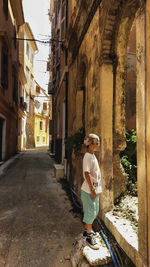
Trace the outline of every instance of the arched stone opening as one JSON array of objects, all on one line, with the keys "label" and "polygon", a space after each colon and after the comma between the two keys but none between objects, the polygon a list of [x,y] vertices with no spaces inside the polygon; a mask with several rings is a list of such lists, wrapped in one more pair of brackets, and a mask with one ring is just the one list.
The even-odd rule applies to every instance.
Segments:
[{"label": "arched stone opening", "polygon": [[130,34],[127,47],[127,66],[126,68],[127,72],[127,76],[125,90],[125,111],[126,117],[125,115],[126,123],[126,131],[129,131],[133,129],[136,130],[136,19],[135,19],[131,28]]},{"label": "arched stone opening", "polygon": [[[120,166],[120,159],[119,154],[126,146],[125,138],[126,124],[126,112],[125,99],[127,76],[127,46],[133,23],[136,20],[137,29],[136,27],[136,119],[137,141],[137,147],[138,191],[139,226],[138,229],[138,256],[135,260],[137,266],[147,266],[148,253],[147,250],[148,246],[147,219],[147,198],[146,200],[147,193],[146,184],[147,186],[146,177],[146,164],[145,131],[145,96],[146,92],[145,87],[145,17],[145,1],[127,1],[115,1],[120,2],[120,6],[111,8],[113,12],[109,14],[113,17],[111,26],[112,28],[109,35],[109,40],[103,38],[103,49],[102,47],[103,62],[112,62],[113,66],[113,86],[114,90],[113,103],[113,158],[114,198],[118,196],[126,189],[125,185],[125,181],[122,170]],[[107,44],[107,49],[104,49],[104,44]],[[104,35],[106,38],[106,33],[104,29]],[[118,9],[120,13],[116,13]],[[106,28],[108,25],[106,22]]]},{"label": "arched stone opening", "polygon": [[126,190],[125,181],[125,177],[122,168],[120,164],[120,155],[119,157],[120,151],[124,150],[126,146],[126,141],[125,137],[126,129],[126,114],[127,116],[126,107],[126,90],[128,74],[127,71],[127,51],[128,43],[134,19],[137,11],[141,4],[137,1],[132,1],[128,0],[122,7],[121,15],[120,19],[119,26],[116,31],[115,35],[115,39],[113,49],[113,55],[115,55],[116,65],[114,63],[114,112],[113,135],[113,152],[114,158],[113,166],[114,188],[114,198],[118,197],[120,194]]},{"label": "arched stone opening", "polygon": [[123,1],[118,0],[116,1],[112,1],[109,7],[109,10],[106,17],[105,26],[102,30],[103,34],[102,36],[101,57],[101,64],[105,66],[112,65],[113,71],[113,195],[114,199],[118,197],[122,192],[126,191],[125,178],[120,162],[120,151],[124,150],[126,146],[125,134],[126,130],[125,107],[125,94],[127,75],[127,47],[132,25],[135,18],[136,13],[142,4],[142,2],[137,0],[133,0]]}]

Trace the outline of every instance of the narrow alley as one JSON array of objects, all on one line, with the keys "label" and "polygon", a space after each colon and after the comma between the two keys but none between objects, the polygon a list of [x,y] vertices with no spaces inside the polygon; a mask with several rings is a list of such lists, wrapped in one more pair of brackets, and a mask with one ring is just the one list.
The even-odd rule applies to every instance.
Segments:
[{"label": "narrow alley", "polygon": [[54,267],[63,265],[66,267],[70,266],[69,255],[74,238],[82,231],[82,224],[80,218],[76,217],[71,211],[73,209],[66,193],[62,188],[61,184],[57,182],[53,174],[53,162],[48,153],[48,151],[41,151],[32,150],[21,153],[19,156],[7,169],[4,174],[0,176],[0,267],[17,267]]}]

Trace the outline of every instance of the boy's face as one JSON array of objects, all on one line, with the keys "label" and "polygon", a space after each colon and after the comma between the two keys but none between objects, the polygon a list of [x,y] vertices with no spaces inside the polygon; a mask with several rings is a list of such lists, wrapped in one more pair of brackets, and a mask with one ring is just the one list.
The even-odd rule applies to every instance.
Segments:
[{"label": "boy's face", "polygon": [[93,141],[90,145],[90,148],[94,151],[98,151],[99,150],[100,142],[100,141],[96,139],[94,140]]}]

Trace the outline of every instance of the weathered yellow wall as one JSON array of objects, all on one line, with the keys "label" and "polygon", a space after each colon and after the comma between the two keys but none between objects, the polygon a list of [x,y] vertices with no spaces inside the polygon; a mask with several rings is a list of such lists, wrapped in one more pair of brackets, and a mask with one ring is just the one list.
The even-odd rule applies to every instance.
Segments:
[{"label": "weathered yellow wall", "polygon": [[[125,189],[125,178],[121,169],[119,154],[126,147],[125,136],[125,93],[126,71],[126,64],[128,39],[132,25],[139,7],[140,11],[138,15],[137,46],[137,102],[137,132],[138,174],[139,221],[139,249],[136,260],[139,267],[146,266],[148,256],[147,252],[148,242],[147,244],[148,234],[150,239],[150,235],[147,231],[148,227],[147,221],[147,176],[145,140],[145,64],[144,59],[145,49],[144,44],[145,44],[143,11],[144,1],[137,1],[136,6],[129,7],[132,1],[108,1],[106,0],[101,3],[99,8],[93,18],[88,30],[80,45],[79,41],[85,20],[86,13],[79,9],[80,15],[78,19],[82,21],[74,27],[69,42],[69,117],[68,129],[69,135],[77,131],[81,125],[82,93],[79,89],[83,75],[79,76],[82,69],[82,61],[86,66],[86,72],[84,84],[86,89],[86,118],[85,123],[86,133],[94,132],[102,136],[101,155],[103,160],[102,175],[102,181],[104,190],[101,205],[104,212],[112,208],[114,198],[120,195]],[[76,156],[73,153],[73,181],[77,192],[80,192],[80,188],[82,181],[82,161],[84,153],[82,152]],[[148,195],[149,197],[150,186],[149,175],[148,178]],[[74,23],[78,12],[77,11],[75,11],[73,19]],[[149,136],[149,126],[147,129],[147,139]],[[149,154],[147,154],[147,164],[149,164]],[[76,43],[79,44],[79,50],[76,49]],[[150,147],[148,142],[147,150],[149,151]],[[150,205],[150,198],[148,199],[148,205]],[[147,123],[149,123],[148,116],[147,117]],[[75,42],[75,36],[77,41]]]},{"label": "weathered yellow wall", "polygon": [[147,209],[148,213],[148,251],[149,259],[148,266],[150,266],[150,103],[150,63],[150,31],[149,33],[150,25],[150,1],[148,0],[147,0],[146,5],[146,65],[147,73],[146,78],[147,76],[146,83],[146,89],[147,87],[146,94],[146,143],[147,159],[146,157],[147,163],[146,167],[147,175],[147,187],[148,205]]},{"label": "weathered yellow wall", "polygon": [[[73,132],[78,131],[82,126],[82,118],[83,96],[83,91],[80,90],[81,86],[85,86],[85,124],[86,134],[93,132],[99,135],[101,134],[100,129],[100,93],[100,74],[99,59],[98,55],[100,55],[100,45],[99,22],[99,12],[98,9],[91,23],[87,33],[84,39],[80,48],[79,53],[73,65],[69,69],[69,95],[68,99],[69,103],[69,121],[68,125],[69,135]],[[73,154],[72,156],[73,158],[72,162],[73,168],[72,170],[74,187],[79,196],[80,194],[80,188],[83,181],[82,168],[82,162],[84,154],[87,149],[83,148],[77,155]],[[86,69],[85,73],[85,81],[83,85],[83,78],[81,74],[82,70],[82,64],[84,63]],[[97,157],[99,158],[99,153],[97,153]]]},{"label": "weathered yellow wall", "polygon": [[[137,89],[136,93],[137,101],[137,168],[138,190],[138,202],[139,224],[138,235],[139,253],[139,257],[141,257],[143,262],[143,267],[147,262],[147,245],[148,247],[147,238],[148,233],[147,230],[148,227],[147,222],[147,198],[146,200],[147,192],[147,184],[146,161],[146,151],[145,140],[146,136],[145,135],[146,127],[145,123],[146,119],[145,108],[146,103],[145,102],[145,96],[146,92],[145,87],[146,86],[145,81],[145,43],[145,34],[144,30],[145,24],[145,14],[141,13],[137,18],[136,22],[137,28],[136,34],[137,36],[137,60],[136,64],[137,70]],[[141,266],[140,264],[137,266]]]},{"label": "weathered yellow wall", "polygon": [[[42,146],[48,146],[48,137],[49,129],[49,125],[47,125],[47,131],[45,131],[46,129],[46,119],[44,117],[35,115],[34,133],[34,134],[35,147]],[[44,122],[43,123],[43,129],[41,132],[40,127],[40,121]],[[37,136],[39,136],[40,140],[40,142],[37,142]],[[47,142],[43,142],[43,137],[45,137],[46,141]]]},{"label": "weathered yellow wall", "polygon": [[[82,102],[82,97],[76,98],[78,87],[80,83],[79,71],[80,67],[83,62],[86,64],[86,61],[89,62],[86,66],[85,90],[86,98],[86,114],[85,121],[86,133],[89,133],[89,130],[99,134],[100,129],[99,128],[99,101],[97,101],[99,98],[99,59],[98,55],[100,54],[100,50],[99,19],[99,12],[97,11],[86,34],[79,51],[79,53],[74,64],[70,67],[69,76],[69,99],[68,97],[69,105],[69,134],[72,130],[77,131],[78,125],[80,126],[81,122],[76,120],[80,120],[80,116],[76,116],[76,112],[80,113],[82,111],[77,111],[76,108],[81,110]],[[75,102],[75,105],[71,104]],[[75,101],[78,100],[78,103]]]},{"label": "weathered yellow wall", "polygon": [[112,65],[107,65],[103,64],[100,69],[99,76],[100,74],[100,98],[99,102],[100,106],[100,111],[99,115],[101,132],[101,155],[103,164],[101,170],[102,168],[102,183],[103,189],[101,201],[101,209],[105,212],[109,210],[113,207],[114,200],[113,197],[114,197],[113,193],[114,189],[113,184],[113,72]]}]

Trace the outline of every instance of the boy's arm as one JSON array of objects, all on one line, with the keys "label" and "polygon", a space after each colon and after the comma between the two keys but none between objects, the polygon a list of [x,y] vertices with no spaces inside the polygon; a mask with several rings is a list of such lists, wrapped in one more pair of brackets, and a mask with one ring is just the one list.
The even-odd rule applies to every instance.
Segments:
[{"label": "boy's arm", "polygon": [[90,174],[88,172],[84,172],[86,180],[88,184],[91,191],[91,194],[92,198],[95,198],[97,194],[96,193],[95,186],[94,188],[93,184]]}]

